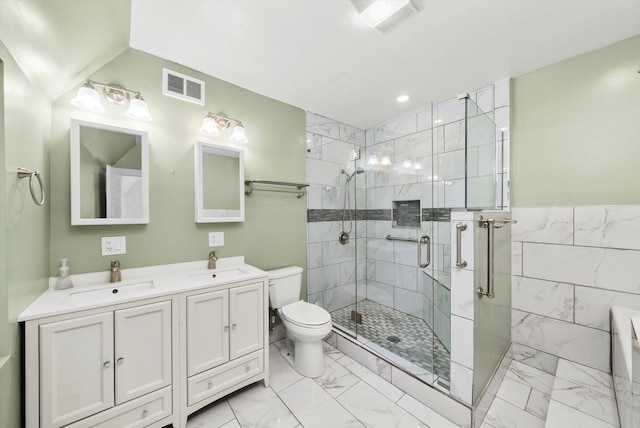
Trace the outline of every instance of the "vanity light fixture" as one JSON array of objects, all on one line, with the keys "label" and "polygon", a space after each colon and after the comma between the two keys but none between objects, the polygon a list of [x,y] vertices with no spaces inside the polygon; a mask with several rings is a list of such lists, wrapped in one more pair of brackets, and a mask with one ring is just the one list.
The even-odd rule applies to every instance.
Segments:
[{"label": "vanity light fixture", "polygon": [[127,89],[115,84],[106,84],[93,81],[87,80],[85,84],[79,88],[77,94],[70,102],[75,106],[89,111],[103,113],[105,110],[100,100],[100,97],[95,87],[98,86],[103,88],[103,94],[109,101],[120,105],[129,103],[129,107],[125,113],[126,116],[137,120],[150,121],[152,120],[148,107],[140,92]]},{"label": "vanity light fixture", "polygon": [[403,21],[418,11],[411,0],[350,0],[356,9],[360,17],[367,25],[383,34],[397,26]]},{"label": "vanity light fixture", "polygon": [[203,121],[199,131],[201,134],[214,137],[220,135],[220,130],[228,128],[231,124],[231,122],[235,122],[235,124],[230,140],[236,143],[244,143],[248,142],[244,126],[242,125],[241,121],[227,117],[223,115],[209,112]]}]

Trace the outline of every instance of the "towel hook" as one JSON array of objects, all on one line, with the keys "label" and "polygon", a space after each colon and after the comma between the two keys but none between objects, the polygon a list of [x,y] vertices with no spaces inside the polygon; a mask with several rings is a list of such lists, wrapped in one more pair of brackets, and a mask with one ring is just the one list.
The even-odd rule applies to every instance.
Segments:
[{"label": "towel hook", "polygon": [[[29,177],[29,183],[30,191],[32,198],[36,205],[40,206],[44,205],[45,197],[45,193],[43,184],[42,180],[38,171],[28,169],[20,167],[18,167],[17,172],[19,178],[24,178]],[[40,200],[37,199],[36,194],[34,190],[33,179],[34,175],[37,179],[39,184],[40,190]]]}]

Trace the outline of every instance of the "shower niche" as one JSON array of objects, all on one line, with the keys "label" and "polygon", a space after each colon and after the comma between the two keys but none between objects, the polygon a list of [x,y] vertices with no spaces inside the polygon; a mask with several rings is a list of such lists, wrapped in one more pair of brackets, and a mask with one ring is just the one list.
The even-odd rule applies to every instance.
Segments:
[{"label": "shower niche", "polygon": [[397,228],[412,228],[419,229],[421,226],[421,216],[420,200],[411,200],[399,201],[393,200],[391,214],[392,227]]}]

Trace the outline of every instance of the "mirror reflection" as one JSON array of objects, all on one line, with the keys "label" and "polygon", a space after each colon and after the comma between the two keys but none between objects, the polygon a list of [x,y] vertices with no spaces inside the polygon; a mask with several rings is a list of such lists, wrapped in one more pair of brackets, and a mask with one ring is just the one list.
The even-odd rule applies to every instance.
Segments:
[{"label": "mirror reflection", "polygon": [[196,185],[196,222],[202,223],[207,222],[225,222],[244,221],[244,165],[243,150],[199,142],[196,144],[195,161]]},{"label": "mirror reflection", "polygon": [[89,224],[117,224],[148,223],[148,198],[147,169],[148,147],[146,132],[74,120],[71,127],[72,209],[72,225]]}]

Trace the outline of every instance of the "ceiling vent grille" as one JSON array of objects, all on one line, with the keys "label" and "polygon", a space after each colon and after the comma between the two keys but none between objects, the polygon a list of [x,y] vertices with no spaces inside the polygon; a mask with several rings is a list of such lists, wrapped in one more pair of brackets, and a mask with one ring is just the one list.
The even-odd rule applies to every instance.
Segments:
[{"label": "ceiling vent grille", "polygon": [[204,100],[205,96],[205,82],[183,74],[172,71],[165,68],[163,71],[163,94],[201,105],[205,104]]}]

